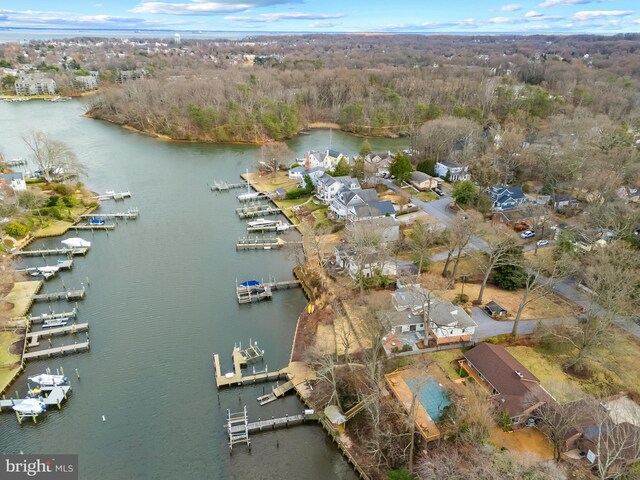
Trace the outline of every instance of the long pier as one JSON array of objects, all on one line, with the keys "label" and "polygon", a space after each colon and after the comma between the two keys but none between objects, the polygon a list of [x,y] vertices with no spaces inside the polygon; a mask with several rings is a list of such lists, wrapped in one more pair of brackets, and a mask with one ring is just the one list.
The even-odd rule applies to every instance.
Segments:
[{"label": "long pier", "polygon": [[62,247],[63,248],[43,249],[37,250],[17,251],[12,254],[19,256],[51,256],[55,255],[58,256],[62,255],[65,256],[86,255],[89,249],[88,247],[80,247],[76,248]]},{"label": "long pier", "polygon": [[[48,337],[69,334],[69,333],[73,334],[78,333],[89,330],[89,324],[86,322],[67,326],[52,328],[45,330],[34,332],[30,332],[26,334],[26,338],[29,339],[35,338],[35,340],[41,337]],[[29,346],[35,346],[33,340]]]},{"label": "long pier", "polygon": [[139,214],[139,210],[136,208],[130,208],[126,212],[106,213],[100,213],[84,214],[79,217],[84,219],[99,218],[122,219],[127,220],[133,220],[138,218]]},{"label": "long pier", "polygon": [[86,230],[93,231],[111,231],[115,229],[116,225],[112,223],[110,224],[106,224],[99,225],[101,224],[79,223],[70,228],[76,231]]},{"label": "long pier", "polygon": [[46,320],[58,319],[63,318],[75,318],[77,315],[77,310],[75,307],[71,312],[53,313],[48,314],[44,314],[37,316],[33,316],[27,315],[25,318],[29,320],[34,324],[41,323]]},{"label": "long pier", "polygon": [[256,207],[241,207],[235,210],[240,219],[259,217],[278,214],[282,213],[282,209],[266,205]]},{"label": "long pier", "polygon": [[58,355],[64,355],[68,353],[76,353],[86,351],[90,349],[89,341],[85,341],[87,342],[76,343],[64,346],[57,347],[25,353],[23,355],[23,360],[29,360],[38,359],[46,357],[46,358]]},{"label": "long pier", "polygon": [[257,249],[263,249],[268,250],[281,248],[285,243],[284,241],[276,237],[274,238],[256,238],[242,237],[238,239],[236,246],[236,250]]},{"label": "long pier", "polygon": [[60,292],[49,293],[34,295],[33,300],[34,302],[43,301],[54,301],[63,300],[72,301],[83,300],[85,292],[85,287],[81,287],[83,288],[79,290],[71,290]]},{"label": "long pier", "polygon": [[214,181],[210,187],[212,191],[226,191],[234,189],[245,188],[249,187],[247,182],[229,183],[222,181]]},{"label": "long pier", "polygon": [[131,198],[131,194],[130,191],[124,191],[122,192],[107,192],[104,194],[98,195],[91,198],[93,198],[101,201],[104,200],[123,200],[127,198]]}]

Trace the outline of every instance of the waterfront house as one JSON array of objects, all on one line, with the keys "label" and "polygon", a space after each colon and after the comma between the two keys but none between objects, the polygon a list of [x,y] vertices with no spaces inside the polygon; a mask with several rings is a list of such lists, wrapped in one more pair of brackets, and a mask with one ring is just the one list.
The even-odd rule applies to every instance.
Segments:
[{"label": "waterfront house", "polygon": [[489,188],[489,192],[492,202],[492,208],[495,210],[503,210],[510,209],[522,206],[526,201],[527,199],[520,186],[513,186],[495,185]]},{"label": "waterfront house", "polygon": [[301,188],[306,187],[306,182],[304,177],[308,175],[314,185],[316,185],[318,180],[325,172],[324,167],[318,166],[310,168],[306,168],[306,166],[300,166],[289,169],[288,173],[288,177],[299,181]]},{"label": "waterfront house", "polygon": [[325,153],[323,159],[323,166],[328,170],[334,170],[340,162],[343,158],[347,163],[350,163],[350,158],[342,153],[332,149],[328,149]]},{"label": "waterfront house", "polygon": [[540,384],[540,380],[525,367],[502,346],[483,343],[464,353],[464,359],[461,364],[474,379],[480,383],[489,393],[493,402],[500,411],[507,411],[511,419],[513,428],[523,426],[531,416],[533,412],[545,403],[555,401]]},{"label": "waterfront house", "polygon": [[369,252],[356,252],[353,248],[344,245],[335,246],[335,254],[336,264],[340,269],[344,269],[354,279],[361,275],[364,277],[369,278],[377,274],[386,275],[396,275],[396,270],[394,262],[389,261],[389,259],[381,255],[373,249]]},{"label": "waterfront house", "polygon": [[435,174],[444,179],[448,177],[450,182],[458,181],[462,181],[470,179],[467,166],[463,166],[455,162],[451,161],[445,161],[441,162],[437,162],[435,168]]},{"label": "waterfront house", "polygon": [[0,187],[4,188],[9,186],[15,192],[26,191],[27,189],[26,183],[22,172],[17,172],[15,173],[10,173],[0,174]]},{"label": "waterfront house", "polygon": [[355,178],[349,176],[337,177],[333,177],[326,173],[325,173],[317,179],[316,186],[316,197],[323,203],[329,205],[338,194],[338,193],[344,189],[356,190],[361,188],[359,181]]},{"label": "waterfront house", "polygon": [[410,182],[412,186],[421,191],[427,191],[437,187],[438,183],[436,179],[425,173],[418,171],[413,171],[411,174]]},{"label": "waterfront house", "polygon": [[15,83],[15,89],[16,95],[26,96],[35,95],[49,94],[51,95],[56,93],[56,82],[51,78],[39,73],[32,74],[20,74],[18,79]]}]

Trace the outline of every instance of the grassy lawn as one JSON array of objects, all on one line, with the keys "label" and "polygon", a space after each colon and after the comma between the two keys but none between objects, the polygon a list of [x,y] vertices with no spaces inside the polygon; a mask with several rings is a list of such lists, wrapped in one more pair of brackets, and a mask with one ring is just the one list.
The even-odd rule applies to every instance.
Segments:
[{"label": "grassy lawn", "polygon": [[523,346],[511,347],[506,347],[519,361],[540,378],[543,386],[559,401],[563,402],[578,399],[584,392],[597,397],[601,397],[624,391],[640,393],[640,378],[634,365],[629,363],[630,359],[640,358],[640,342],[625,332],[615,328],[616,341],[613,345],[607,348],[602,347],[591,356],[598,361],[591,360],[587,365],[592,374],[589,378],[579,379],[565,373],[562,369],[562,365],[570,359],[571,351],[551,351],[541,347],[535,348]]},{"label": "grassy lawn", "polygon": [[68,231],[73,225],[71,222],[63,221],[56,221],[43,228],[38,229],[37,231],[33,232],[33,238],[42,238],[62,235]]},{"label": "grassy lawn", "polygon": [[429,357],[437,363],[453,381],[456,379],[461,378],[453,364],[454,361],[458,359],[463,357],[463,352],[459,349],[453,349],[449,350],[444,350],[439,352],[429,353]]},{"label": "grassy lawn", "polygon": [[2,331],[0,334],[0,391],[2,391],[5,387],[14,377],[20,367],[20,355],[14,355],[9,352],[10,345],[22,338],[10,331]]},{"label": "grassy lawn", "polygon": [[[297,180],[288,178],[288,173],[279,171],[274,176],[273,174],[261,176],[257,173],[253,172],[248,173],[251,185],[258,191],[272,192],[278,188],[282,188],[288,191],[299,187],[299,181]],[[241,174],[242,178],[246,178],[246,174]]]},{"label": "grassy lawn", "polygon": [[25,282],[16,282],[11,291],[7,294],[3,300],[12,306],[7,315],[11,318],[18,317],[26,315],[32,296],[38,292],[42,285],[42,281],[27,281]]},{"label": "grassy lawn", "polygon": [[[551,296],[540,298],[528,304],[525,308],[522,315],[522,320],[533,320],[551,318],[563,318],[571,316],[575,313],[575,308],[562,299],[552,294]],[[509,312],[508,316],[505,320],[513,320],[517,311],[522,295],[522,290],[512,292],[501,289],[491,285],[487,285],[483,297],[485,303],[493,300],[499,304]],[[480,284],[476,284],[466,283],[464,287],[464,293],[469,296],[469,300],[472,301],[477,298],[480,288]],[[462,284],[458,282],[453,290],[449,290],[443,294],[443,298],[447,300],[452,301],[461,291]]]},{"label": "grassy lawn", "polygon": [[422,201],[428,202],[431,201],[438,200],[439,196],[433,192],[429,191],[426,191],[422,192],[413,192],[412,196]]},{"label": "grassy lawn", "polygon": [[[460,259],[457,271],[456,276],[468,275],[469,276],[482,276],[482,272],[479,268],[477,263],[470,256],[464,255]],[[434,273],[441,274],[446,262],[447,261],[443,260],[433,264],[429,271]],[[435,253],[443,251],[443,247],[436,247]],[[453,259],[448,266],[449,270],[451,271],[453,267]]]}]

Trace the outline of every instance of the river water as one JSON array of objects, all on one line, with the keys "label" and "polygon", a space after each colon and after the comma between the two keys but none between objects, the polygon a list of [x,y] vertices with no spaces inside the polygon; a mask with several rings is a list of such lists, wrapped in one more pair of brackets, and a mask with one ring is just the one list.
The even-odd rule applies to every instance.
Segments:
[{"label": "river water", "polygon": [[[227,407],[236,412],[247,404],[250,419],[299,413],[304,405],[293,395],[260,408],[256,400],[268,383],[216,392],[211,354],[220,353],[224,369],[231,369],[230,355],[234,342],[256,340],[265,351],[265,363],[272,369],[287,366],[297,316],[306,303],[300,289],[276,292],[273,301],[251,306],[237,306],[234,281],[275,275],[278,279],[292,278],[293,259],[281,251],[235,252],[235,239],[245,233],[245,223],[235,215],[236,193],[212,193],[207,186],[214,180],[237,181],[239,174],[254,165],[259,148],[252,146],[228,146],[161,142],[100,121],[80,117],[85,108],[80,100],[61,103],[31,101],[18,104],[0,102],[0,145],[8,159],[28,155],[20,136],[32,129],[42,130],[52,138],[66,141],[89,168],[85,184],[96,192],[130,189],[134,198],[118,203],[103,202],[103,213],[137,207],[141,212],[137,221],[120,222],[113,233],[81,234],[93,244],[87,257],[76,257],[73,269],[44,284],[43,293],[78,288],[89,280],[87,295],[80,305],[79,322],[90,322],[91,352],[29,363],[25,374],[12,390],[26,391],[26,376],[61,367],[72,381],[73,394],[62,410],[50,412],[35,425],[29,421],[20,426],[13,415],[0,413],[0,453],[78,453],[81,479],[245,479],[249,478],[352,479],[356,476],[319,426],[312,425],[253,435],[251,452],[241,445],[230,456],[223,427]],[[316,131],[292,140],[289,147],[300,156],[306,150],[328,147],[329,131]],[[362,140],[333,131],[332,146],[346,152],[357,153]],[[399,140],[370,140],[375,149],[395,149],[405,143]],[[35,242],[30,248],[58,245],[61,238]],[[46,312],[49,305],[35,305],[32,314]],[[63,302],[51,305],[54,310],[69,309],[70,305]],[[31,266],[44,264],[41,258],[25,262]],[[71,337],[60,337],[53,345],[69,342]],[[77,380],[73,370],[79,370],[82,379]]]}]

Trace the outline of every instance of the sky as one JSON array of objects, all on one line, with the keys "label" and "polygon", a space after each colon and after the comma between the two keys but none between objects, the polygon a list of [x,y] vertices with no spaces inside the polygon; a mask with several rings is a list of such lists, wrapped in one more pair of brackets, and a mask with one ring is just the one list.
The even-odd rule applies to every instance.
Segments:
[{"label": "sky", "polygon": [[351,32],[488,33],[602,33],[640,32],[640,0],[536,0],[532,1],[466,0],[177,0],[156,1],[138,0],[39,0],[0,0],[0,28],[139,29],[202,31]]}]

